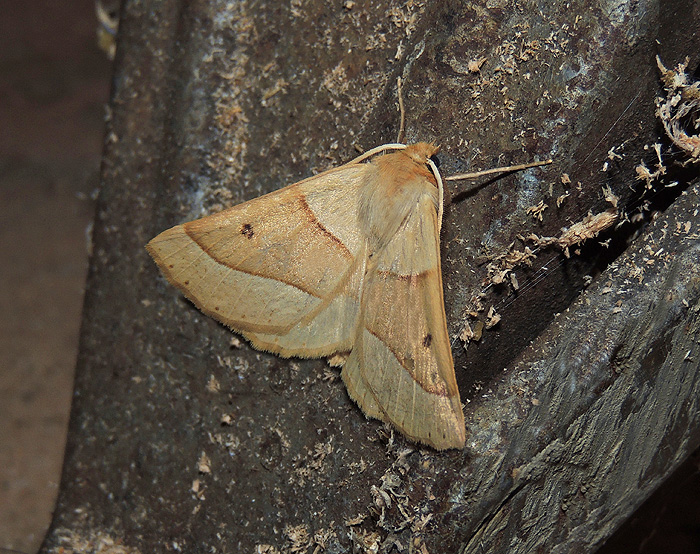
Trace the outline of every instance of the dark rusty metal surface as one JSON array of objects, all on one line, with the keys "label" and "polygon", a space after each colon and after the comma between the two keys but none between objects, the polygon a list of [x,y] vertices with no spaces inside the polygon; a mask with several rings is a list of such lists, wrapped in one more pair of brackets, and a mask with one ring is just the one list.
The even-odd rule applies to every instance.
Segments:
[{"label": "dark rusty metal surface", "polygon": [[[379,423],[365,419],[323,361],[285,360],[231,344],[231,333],[197,311],[164,283],[142,245],[167,227],[275,189],[352,158],[357,150],[396,140],[396,79],[403,77],[408,141],[432,140],[440,144],[443,174],[554,156],[557,165],[453,193],[442,230],[443,268],[448,325],[455,336],[464,324],[466,303],[483,288],[485,254],[504,251],[518,234],[558,235],[559,229],[607,208],[600,187],[610,186],[625,207],[637,208],[641,198],[633,167],[654,157],[644,146],[661,139],[653,104],[659,89],[654,53],[672,66],[689,53],[698,61],[692,2],[356,2],[126,2],[122,16],[114,88],[68,445],[59,503],[43,552],[111,539],[139,552],[254,552],[265,545],[289,550],[309,532],[309,552],[371,551],[373,544],[408,552],[425,544],[429,552],[593,551],[699,441],[697,414],[698,318],[697,240],[674,234],[676,221],[698,223],[696,189],[677,199],[664,193],[653,198],[659,219],[635,241],[631,225],[610,232],[612,254],[593,241],[569,260],[553,249],[540,252],[533,268],[516,273],[523,288],[513,297],[506,288],[487,291],[486,301],[500,309],[502,323],[466,350],[455,340],[455,365],[468,421],[467,449],[438,454],[389,436]],[[540,223],[525,211],[542,199],[550,206]],[[553,200],[566,190],[571,195],[558,210]],[[479,72],[470,71],[469,63],[486,58]],[[608,160],[610,148],[617,147],[623,158]],[[647,261],[660,247],[669,257]],[[582,293],[589,274],[595,283]]]}]

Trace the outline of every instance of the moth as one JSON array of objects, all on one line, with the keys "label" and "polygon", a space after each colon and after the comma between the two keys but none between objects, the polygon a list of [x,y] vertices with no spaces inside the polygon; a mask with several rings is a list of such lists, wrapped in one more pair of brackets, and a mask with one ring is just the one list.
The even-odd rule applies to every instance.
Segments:
[{"label": "moth", "polygon": [[465,446],[465,426],[447,329],[444,306],[439,243],[443,204],[442,178],[431,158],[439,148],[424,142],[409,145],[385,144],[346,164],[210,216],[173,227],[151,240],[146,247],[168,281],[181,290],[199,309],[245,337],[257,349],[288,357],[314,358],[345,354],[341,375],[350,396],[368,416],[391,424],[408,438],[440,450]]}]

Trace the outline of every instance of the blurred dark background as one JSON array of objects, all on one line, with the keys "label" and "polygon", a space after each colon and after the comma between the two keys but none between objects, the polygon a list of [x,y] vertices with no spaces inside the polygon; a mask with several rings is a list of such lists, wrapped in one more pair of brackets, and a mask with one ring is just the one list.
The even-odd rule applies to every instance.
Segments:
[{"label": "blurred dark background", "polygon": [[[36,551],[48,526],[58,488],[71,396],[74,365],[77,351],[83,289],[89,254],[89,234],[99,182],[99,168],[112,62],[98,47],[94,0],[29,2],[3,1],[0,26],[0,390],[0,547],[29,553]],[[602,549],[603,553],[700,553],[700,455],[696,452]]]},{"label": "blurred dark background", "polygon": [[94,0],[21,2],[12,0],[1,2],[0,41],[0,546],[29,553],[36,551],[49,524],[59,482],[71,397],[84,283],[88,260],[88,236],[94,210],[94,196],[97,191],[105,109],[109,93],[111,62],[97,46]]}]

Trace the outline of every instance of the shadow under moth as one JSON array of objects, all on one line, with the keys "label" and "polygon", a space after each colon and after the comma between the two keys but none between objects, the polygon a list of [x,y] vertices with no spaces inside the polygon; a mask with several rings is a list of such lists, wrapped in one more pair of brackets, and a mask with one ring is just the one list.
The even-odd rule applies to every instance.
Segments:
[{"label": "shadow under moth", "polygon": [[[431,158],[439,148],[429,143],[389,144],[378,147],[348,163],[221,212],[171,228],[151,240],[146,247],[168,281],[180,289],[200,310],[244,336],[255,348],[285,357],[316,358],[344,354],[342,377],[349,394],[367,416],[389,423],[410,439],[440,450],[465,446],[465,426],[446,323],[443,296],[439,240],[443,206],[443,183]],[[365,159],[385,150],[393,151],[362,164]]]}]

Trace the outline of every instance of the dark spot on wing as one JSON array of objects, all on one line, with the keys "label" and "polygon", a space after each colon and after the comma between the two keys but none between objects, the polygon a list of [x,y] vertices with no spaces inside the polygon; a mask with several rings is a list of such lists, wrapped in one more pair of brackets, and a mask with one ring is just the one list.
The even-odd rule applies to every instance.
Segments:
[{"label": "dark spot on wing", "polygon": [[427,334],[423,339],[423,345],[425,348],[429,348],[432,342],[432,336],[431,334]]},{"label": "dark spot on wing", "polygon": [[246,223],[242,225],[240,233],[241,232],[247,239],[252,239],[254,235],[254,231],[252,225],[248,223]]}]

